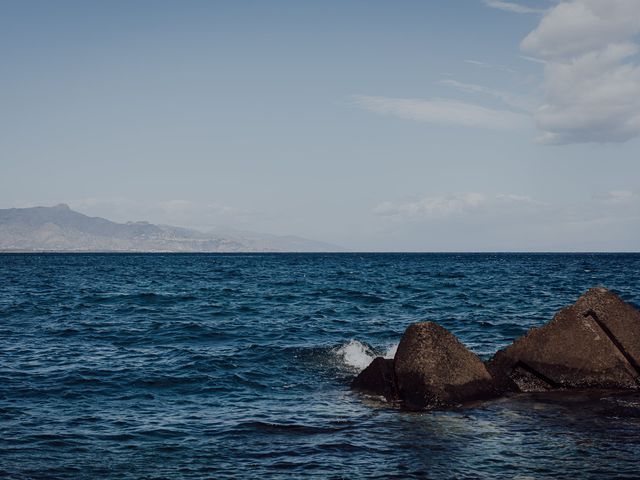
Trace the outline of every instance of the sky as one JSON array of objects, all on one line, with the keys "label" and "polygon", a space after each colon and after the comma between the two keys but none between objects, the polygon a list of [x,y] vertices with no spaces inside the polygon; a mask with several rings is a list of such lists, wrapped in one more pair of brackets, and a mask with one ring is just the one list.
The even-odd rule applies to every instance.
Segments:
[{"label": "sky", "polygon": [[636,0],[554,0],[307,1],[55,1],[8,0],[0,3],[0,208],[66,203],[80,212],[119,221],[148,221],[207,230],[248,230],[276,234],[291,234],[337,244],[355,251],[640,251],[640,2]]}]

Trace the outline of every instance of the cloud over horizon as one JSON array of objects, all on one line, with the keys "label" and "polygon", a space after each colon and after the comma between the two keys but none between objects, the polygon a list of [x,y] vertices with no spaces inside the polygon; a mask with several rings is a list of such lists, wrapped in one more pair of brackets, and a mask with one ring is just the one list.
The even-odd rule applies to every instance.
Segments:
[{"label": "cloud over horizon", "polygon": [[401,202],[395,202],[385,201],[374,208],[373,213],[377,215],[391,217],[398,219],[416,221],[432,219],[440,219],[457,216],[476,215],[481,212],[488,213],[500,213],[504,214],[515,209],[519,211],[523,209],[531,210],[531,206],[537,209],[547,207],[544,203],[536,201],[526,195],[508,194],[490,194],[475,192],[466,192],[464,193],[454,193],[445,195],[424,197],[416,200]]},{"label": "cloud over horizon", "polygon": [[613,190],[574,202],[543,202],[526,195],[471,192],[429,196],[406,201],[385,201],[373,208],[372,213],[387,221],[387,235],[399,241],[404,237],[423,238],[406,248],[411,250],[474,251],[524,250],[547,251],[579,250],[588,251],[637,249],[640,236],[640,195],[634,190]]}]

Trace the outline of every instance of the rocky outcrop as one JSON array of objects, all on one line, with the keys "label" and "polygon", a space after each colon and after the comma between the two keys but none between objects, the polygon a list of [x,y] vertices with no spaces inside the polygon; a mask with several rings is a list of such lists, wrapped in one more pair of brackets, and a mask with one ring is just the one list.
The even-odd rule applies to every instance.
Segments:
[{"label": "rocky outcrop", "polygon": [[470,351],[449,331],[431,321],[410,325],[405,332],[397,349],[394,368],[398,395],[406,408],[413,409],[435,408],[454,405],[467,401],[490,397],[493,392],[492,378],[480,359]]},{"label": "rocky outcrop", "polygon": [[575,304],[559,311],[550,323],[531,330],[508,347],[496,353],[487,365],[500,391],[532,392],[559,389],[593,388],[630,389],[638,388],[640,373],[640,313],[611,292],[603,288],[595,288],[582,295]]},{"label": "rocky outcrop", "polygon": [[353,381],[351,385],[352,388],[369,394],[383,396],[388,400],[393,400],[397,398],[397,393],[395,385],[394,364],[394,360],[381,357],[377,357],[372,361],[370,365],[361,372]]},{"label": "rocky outcrop", "polygon": [[549,324],[531,330],[508,347],[499,351],[485,364],[445,329],[431,322],[411,324],[404,333],[393,360],[378,358],[354,380],[352,385],[355,389],[400,400],[405,408],[414,410],[447,407],[511,392],[535,392],[580,389],[609,389],[632,390],[640,389],[640,312],[605,288],[594,288],[582,295],[575,304],[560,310]]},{"label": "rocky outcrop", "polygon": [[464,402],[491,397],[495,392],[491,376],[480,359],[470,351],[452,334],[441,326],[431,322],[411,324],[404,333],[393,360],[378,357],[353,380],[351,388],[371,394],[384,396],[388,399],[399,400],[406,409],[416,410],[453,406]]}]

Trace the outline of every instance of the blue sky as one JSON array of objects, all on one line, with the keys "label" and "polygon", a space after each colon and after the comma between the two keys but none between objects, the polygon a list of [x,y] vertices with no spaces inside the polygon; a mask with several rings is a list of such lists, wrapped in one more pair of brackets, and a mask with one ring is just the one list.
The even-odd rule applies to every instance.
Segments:
[{"label": "blue sky", "polygon": [[640,246],[640,74],[637,45],[640,28],[640,3],[635,0],[522,1],[436,0],[432,1],[305,1],[3,2],[0,8],[1,108],[0,121],[0,207],[65,204],[84,212],[120,221],[143,220],[204,229],[242,229],[303,236],[336,243],[355,250],[638,250]]}]

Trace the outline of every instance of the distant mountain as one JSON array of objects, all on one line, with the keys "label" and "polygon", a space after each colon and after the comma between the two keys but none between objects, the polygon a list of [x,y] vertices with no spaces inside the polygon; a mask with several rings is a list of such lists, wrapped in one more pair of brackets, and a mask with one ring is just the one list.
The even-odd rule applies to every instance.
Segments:
[{"label": "distant mountain", "polygon": [[329,244],[292,236],[278,236],[248,232],[238,232],[234,234],[208,233],[183,228],[139,222],[117,223],[98,217],[90,217],[72,210],[65,203],[52,207],[41,207],[0,209],[0,251],[65,251],[84,252],[107,251],[130,252],[329,252],[344,251],[340,247]]}]

